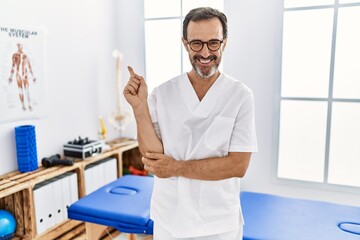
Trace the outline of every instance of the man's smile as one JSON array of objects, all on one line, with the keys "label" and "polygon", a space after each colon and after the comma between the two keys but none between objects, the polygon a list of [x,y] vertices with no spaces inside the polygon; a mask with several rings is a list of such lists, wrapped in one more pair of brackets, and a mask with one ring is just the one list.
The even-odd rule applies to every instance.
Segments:
[{"label": "man's smile", "polygon": [[195,57],[195,60],[201,64],[202,65],[207,65],[211,63],[212,61],[216,60],[216,56],[210,56],[206,58],[200,57]]}]

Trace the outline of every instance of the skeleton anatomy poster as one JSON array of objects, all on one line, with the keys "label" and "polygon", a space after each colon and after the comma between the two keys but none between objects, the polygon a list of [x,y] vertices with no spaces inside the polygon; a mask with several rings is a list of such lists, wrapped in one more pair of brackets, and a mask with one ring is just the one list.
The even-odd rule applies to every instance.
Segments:
[{"label": "skeleton anatomy poster", "polygon": [[45,79],[44,75],[45,53],[45,44],[44,29],[28,28],[19,28],[8,26],[0,26],[0,123],[44,117],[45,111]]}]

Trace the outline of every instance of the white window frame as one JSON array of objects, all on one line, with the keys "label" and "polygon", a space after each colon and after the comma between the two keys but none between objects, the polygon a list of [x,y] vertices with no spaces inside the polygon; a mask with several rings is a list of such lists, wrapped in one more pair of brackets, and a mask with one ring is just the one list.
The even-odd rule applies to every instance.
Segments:
[{"label": "white window frame", "polygon": [[[339,8],[348,7],[360,6],[360,3],[348,3],[340,4],[339,0],[335,0],[334,4],[319,6],[284,8],[283,11],[283,17],[286,11],[312,10],[317,9],[325,9],[330,8],[334,9],[331,51],[329,86],[329,93],[327,98],[291,97],[281,97],[281,73],[276,85],[275,87],[276,91],[276,103],[274,108],[276,117],[275,122],[275,126],[273,131],[274,137],[274,153],[273,159],[275,160],[273,166],[273,176],[272,181],[275,183],[295,186],[309,188],[325,190],[342,192],[354,194],[358,194],[360,188],[358,187],[328,183],[329,161],[330,144],[331,124],[332,104],[336,102],[351,102],[360,103],[360,99],[347,99],[333,98],[334,72],[335,57],[336,39],[337,35],[338,12]],[[282,178],[278,177],[280,138],[280,107],[282,100],[316,101],[323,101],[328,103],[327,115],[326,132],[325,160],[324,169],[324,181],[320,183],[308,181]],[[282,67],[282,50],[283,42],[281,42],[280,62]],[[280,32],[284,32],[282,28]],[[282,37],[280,41],[284,41]]]}]

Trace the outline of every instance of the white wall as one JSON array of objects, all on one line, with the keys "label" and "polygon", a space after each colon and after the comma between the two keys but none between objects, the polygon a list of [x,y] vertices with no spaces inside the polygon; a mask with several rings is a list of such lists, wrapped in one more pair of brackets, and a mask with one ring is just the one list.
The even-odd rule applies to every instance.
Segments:
[{"label": "white wall", "polygon": [[[144,75],[145,71],[144,46],[143,0],[88,0],[66,1],[54,0],[50,1],[36,0],[1,0],[0,5],[0,25],[11,24],[34,26],[43,25],[49,30],[47,53],[48,64],[47,69],[47,78],[49,89],[49,103],[51,107],[46,119],[0,124],[0,174],[17,169],[15,152],[14,127],[23,124],[35,124],[37,133],[38,154],[39,158],[62,151],[62,144],[79,135],[96,138],[99,127],[98,120],[99,113],[106,119],[115,107],[115,95],[114,60],[111,55],[113,48],[117,48],[124,54],[123,75],[123,83],[128,79],[126,65],[132,65],[139,74]],[[306,184],[279,181],[274,177],[276,168],[274,136],[274,126],[276,118],[276,93],[278,89],[277,82],[280,76],[281,30],[283,0],[225,0],[225,11],[229,20],[229,40],[224,59],[224,71],[246,83],[254,91],[256,108],[259,152],[253,156],[249,170],[243,181],[243,190],[266,192],[288,196],[316,199],[356,205],[360,205],[360,200],[354,191],[332,191],[326,188],[312,189]],[[135,124],[131,123],[124,135],[133,137],[136,133]],[[110,139],[120,135],[107,123]]]},{"label": "white wall", "polygon": [[[48,89],[48,100],[49,108],[46,117],[41,119],[22,121],[0,124],[0,175],[17,169],[14,130],[15,125],[34,124],[36,128],[38,157],[39,163],[42,157],[57,153],[62,153],[62,145],[68,141],[81,136],[96,139],[99,126],[98,114],[104,114],[115,108],[114,88],[115,84],[113,67],[114,63],[111,54],[115,44],[114,2],[110,0],[54,0],[50,1],[36,0],[1,0],[0,5],[0,25],[9,27],[13,26],[34,27],[44,26],[48,30],[46,53],[47,57],[46,78]],[[111,137],[117,135],[109,126]]]}]

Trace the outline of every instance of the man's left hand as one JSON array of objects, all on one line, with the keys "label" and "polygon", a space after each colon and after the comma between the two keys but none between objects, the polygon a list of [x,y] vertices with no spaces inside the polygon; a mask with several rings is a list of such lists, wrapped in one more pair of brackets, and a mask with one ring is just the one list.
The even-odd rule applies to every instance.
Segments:
[{"label": "man's left hand", "polygon": [[177,165],[178,161],[167,155],[158,153],[146,153],[144,157],[142,158],[142,162],[145,164],[144,169],[150,173],[160,178],[166,178],[176,176]]}]

